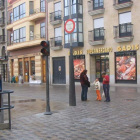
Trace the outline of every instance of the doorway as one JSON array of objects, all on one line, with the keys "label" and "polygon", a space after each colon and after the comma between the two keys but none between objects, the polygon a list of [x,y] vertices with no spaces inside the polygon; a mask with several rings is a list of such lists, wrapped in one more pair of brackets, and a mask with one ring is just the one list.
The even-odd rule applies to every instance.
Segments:
[{"label": "doorway", "polygon": [[53,83],[56,84],[66,84],[66,80],[65,67],[65,58],[63,57],[59,57],[61,58],[53,58]]},{"label": "doorway", "polygon": [[96,55],[95,58],[95,63],[96,67],[95,65],[96,72],[95,70],[96,74],[96,78],[99,78],[99,81],[102,82],[103,80],[102,76],[102,72],[105,71],[107,75],[108,74],[109,76],[109,56],[107,55]]},{"label": "doorway", "polygon": [[25,58],[24,64],[25,68],[25,72],[24,70],[25,74],[24,72],[25,78],[25,82],[29,82],[29,63],[28,58]]}]

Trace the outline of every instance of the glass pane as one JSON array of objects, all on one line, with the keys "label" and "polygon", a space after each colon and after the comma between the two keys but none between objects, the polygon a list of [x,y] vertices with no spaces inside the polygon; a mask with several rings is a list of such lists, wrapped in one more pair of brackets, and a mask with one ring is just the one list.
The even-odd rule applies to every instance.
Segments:
[{"label": "glass pane", "polygon": [[72,42],[77,42],[77,33],[73,33],[72,36]]},{"label": "glass pane", "polygon": [[69,43],[69,35],[65,35],[65,43]]},{"label": "glass pane", "polygon": [[74,14],[76,13],[76,4],[72,6],[72,10],[71,13]]},{"label": "glass pane", "polygon": [[78,22],[79,26],[79,32],[83,32],[82,27],[82,23],[80,22]]},{"label": "glass pane", "polygon": [[120,32],[122,33],[126,33],[126,29],[125,25],[121,25]]},{"label": "glass pane", "polygon": [[65,10],[65,16],[68,16],[69,14],[69,7],[66,7]]},{"label": "glass pane", "polygon": [[83,42],[83,33],[79,33],[79,42]]},{"label": "glass pane", "polygon": [[82,5],[78,5],[78,13],[82,14]]},{"label": "glass pane", "polygon": [[94,30],[95,32],[95,37],[99,37],[99,30]]}]

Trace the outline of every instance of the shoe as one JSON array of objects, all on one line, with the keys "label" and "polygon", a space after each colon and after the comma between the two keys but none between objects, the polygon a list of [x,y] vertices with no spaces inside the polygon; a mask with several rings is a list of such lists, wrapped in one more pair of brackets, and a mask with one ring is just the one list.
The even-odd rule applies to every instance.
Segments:
[{"label": "shoe", "polygon": [[85,101],[90,101],[88,99]]},{"label": "shoe", "polygon": [[106,102],[107,102],[107,100],[103,101]]},{"label": "shoe", "polygon": [[106,102],[110,102],[108,99]]}]

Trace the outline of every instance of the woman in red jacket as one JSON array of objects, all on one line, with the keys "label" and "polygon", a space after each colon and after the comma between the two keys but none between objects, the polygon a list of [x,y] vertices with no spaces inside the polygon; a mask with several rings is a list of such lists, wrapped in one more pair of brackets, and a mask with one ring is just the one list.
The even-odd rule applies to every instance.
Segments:
[{"label": "woman in red jacket", "polygon": [[87,74],[87,70],[84,70],[80,75],[80,81],[82,89],[81,96],[81,100],[84,101],[88,101],[87,98],[88,86],[88,82],[89,84],[88,78],[86,74]]},{"label": "woman in red jacket", "polygon": [[109,84],[109,76],[105,74],[107,73],[104,71],[102,72],[103,84],[103,88],[105,95],[106,99],[105,102],[110,102],[109,88],[110,87]]}]

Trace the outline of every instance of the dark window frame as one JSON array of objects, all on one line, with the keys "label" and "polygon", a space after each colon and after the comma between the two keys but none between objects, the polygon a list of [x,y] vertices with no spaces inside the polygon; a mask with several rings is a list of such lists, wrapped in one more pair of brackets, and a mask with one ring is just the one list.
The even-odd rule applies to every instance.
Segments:
[{"label": "dark window frame", "polygon": [[[13,42],[16,43],[25,42],[26,40],[26,27],[24,27],[14,30],[13,35]],[[23,36],[21,38],[21,30],[23,30],[25,29],[25,35],[24,37],[24,32],[22,31],[23,35],[22,33]],[[15,38],[15,33],[16,35],[17,38]],[[21,42],[21,40],[22,40],[22,41]]]},{"label": "dark window frame", "polygon": [[[23,3],[19,5],[13,9],[13,21],[16,21],[25,17],[26,16],[26,4],[25,3]],[[21,8],[23,8],[21,13]],[[24,8],[22,7],[25,6]],[[16,13],[16,16],[15,16]],[[22,13],[22,12],[24,12]],[[25,9],[24,9],[25,8]]]},{"label": "dark window frame", "polygon": [[40,10],[41,12],[45,12],[45,0],[40,0]]}]

